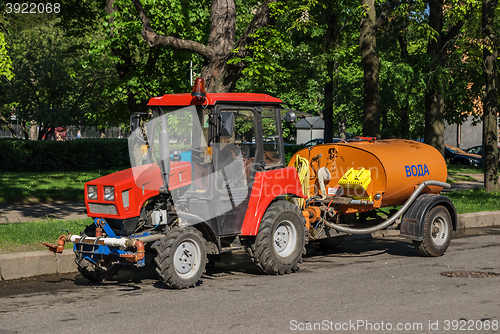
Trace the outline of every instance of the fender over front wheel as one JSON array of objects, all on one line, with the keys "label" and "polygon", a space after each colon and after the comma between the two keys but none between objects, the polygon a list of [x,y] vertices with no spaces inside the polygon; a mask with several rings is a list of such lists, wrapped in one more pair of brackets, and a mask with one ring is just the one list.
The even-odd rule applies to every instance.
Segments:
[{"label": "fender over front wheel", "polygon": [[266,211],[261,221],[258,233],[254,241],[249,246],[247,250],[254,264],[263,272],[269,274],[288,274],[297,269],[298,264],[302,262],[302,257],[306,252],[305,246],[306,242],[306,237],[305,220],[299,208],[291,202],[280,200],[271,204]]}]

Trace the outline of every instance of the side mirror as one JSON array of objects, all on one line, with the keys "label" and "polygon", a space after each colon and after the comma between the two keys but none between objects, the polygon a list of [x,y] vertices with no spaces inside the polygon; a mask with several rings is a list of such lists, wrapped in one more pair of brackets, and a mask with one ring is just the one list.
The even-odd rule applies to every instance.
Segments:
[{"label": "side mirror", "polygon": [[288,123],[294,123],[296,119],[296,116],[294,112],[292,111],[288,111],[284,117],[283,119]]},{"label": "side mirror", "polygon": [[131,132],[132,132],[140,126],[141,122],[141,120],[143,117],[148,115],[148,113],[144,112],[132,112],[130,116],[130,128]]},{"label": "side mirror", "polygon": [[229,138],[232,137],[234,129],[234,114],[231,112],[221,112],[220,115],[221,124],[220,125],[220,136],[225,138]]}]

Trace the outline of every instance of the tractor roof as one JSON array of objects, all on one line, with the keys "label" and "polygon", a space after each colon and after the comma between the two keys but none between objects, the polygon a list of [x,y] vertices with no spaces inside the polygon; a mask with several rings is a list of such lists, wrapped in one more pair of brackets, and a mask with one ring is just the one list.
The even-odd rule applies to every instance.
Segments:
[{"label": "tractor roof", "polygon": [[167,94],[163,96],[151,98],[148,104],[150,106],[178,106],[201,105],[212,105],[225,103],[266,104],[279,104],[283,102],[279,99],[265,94],[249,93],[206,93],[206,97],[196,97],[189,93],[184,93],[180,94]]}]

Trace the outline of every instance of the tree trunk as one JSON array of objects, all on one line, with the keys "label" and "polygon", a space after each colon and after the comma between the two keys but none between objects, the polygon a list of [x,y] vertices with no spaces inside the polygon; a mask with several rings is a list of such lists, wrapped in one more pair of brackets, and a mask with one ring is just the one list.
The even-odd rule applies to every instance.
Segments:
[{"label": "tree trunk", "polygon": [[488,192],[500,191],[498,172],[498,126],[497,122],[498,104],[498,70],[496,66],[496,61],[499,55],[498,46],[494,43],[496,40],[495,31],[493,27],[494,15],[498,0],[482,0],[482,29],[483,39],[486,45],[483,50],[483,65],[486,84],[485,93],[483,100],[483,146],[484,180],[485,190]]},{"label": "tree trunk", "polygon": [[30,122],[30,127],[29,134],[30,140],[37,140],[38,138],[38,125],[35,120]]},{"label": "tree trunk", "polygon": [[[425,95],[425,127],[424,142],[434,147],[444,156],[444,120],[443,116],[444,108],[444,102],[442,93],[439,89],[440,85],[439,78],[435,78]],[[440,66],[444,66],[442,29],[443,31],[443,0],[429,1],[429,26],[437,32],[436,40],[431,38],[428,44],[427,53],[433,56],[437,61]]]},{"label": "tree trunk", "polygon": [[[332,143],[333,135],[333,116],[334,98],[333,94],[335,70],[335,62],[332,60],[327,60],[327,73],[329,82],[325,83],[324,90],[325,88],[323,117],[324,123],[324,143]],[[336,29],[336,16],[334,15],[332,10],[326,12],[328,25],[325,38],[323,53],[326,54],[330,52],[334,49],[337,34]]]},{"label": "tree trunk", "polygon": [[[410,139],[410,122],[409,111],[410,107],[408,101],[399,109],[399,116],[400,120],[399,125],[399,138]],[[402,34],[398,34],[397,37],[400,48],[400,56],[404,61],[409,54],[408,51],[408,45],[406,37]]]},{"label": "tree trunk", "polygon": [[363,131],[363,135],[368,136],[380,137],[380,111],[379,107],[380,101],[380,85],[379,81],[380,61],[376,49],[376,31],[373,29],[376,17],[374,0],[362,0],[364,8],[364,12],[361,19],[360,28],[359,46],[361,55],[361,60],[363,67],[364,75],[363,79],[364,83],[364,108]]},{"label": "tree trunk", "polygon": [[23,120],[19,122],[21,123],[20,124],[24,135],[24,139],[27,140],[29,140],[29,132],[25,125],[26,123],[27,122]]},{"label": "tree trunk", "polygon": [[4,116],[0,115],[0,121],[4,123],[4,126],[8,128],[8,129],[11,133],[13,138],[17,139],[18,138],[15,130],[10,123]]},{"label": "tree trunk", "polygon": [[441,92],[435,90],[431,90],[425,93],[425,106],[426,110],[425,115],[425,127],[424,142],[434,147],[444,156],[444,120],[443,116],[444,108],[444,101]]}]

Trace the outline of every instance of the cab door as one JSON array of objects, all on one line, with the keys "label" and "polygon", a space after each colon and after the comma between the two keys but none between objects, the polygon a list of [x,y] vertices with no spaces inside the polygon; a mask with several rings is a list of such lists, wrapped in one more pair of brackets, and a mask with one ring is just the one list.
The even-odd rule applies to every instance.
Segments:
[{"label": "cab door", "polygon": [[[219,119],[218,135],[214,144],[215,190],[215,202],[217,206],[218,220],[220,235],[239,234],[247,208],[251,185],[258,165],[256,158],[256,124],[259,114],[257,108],[234,106],[217,106],[215,112]],[[228,127],[232,127],[231,131],[227,131]]]}]

